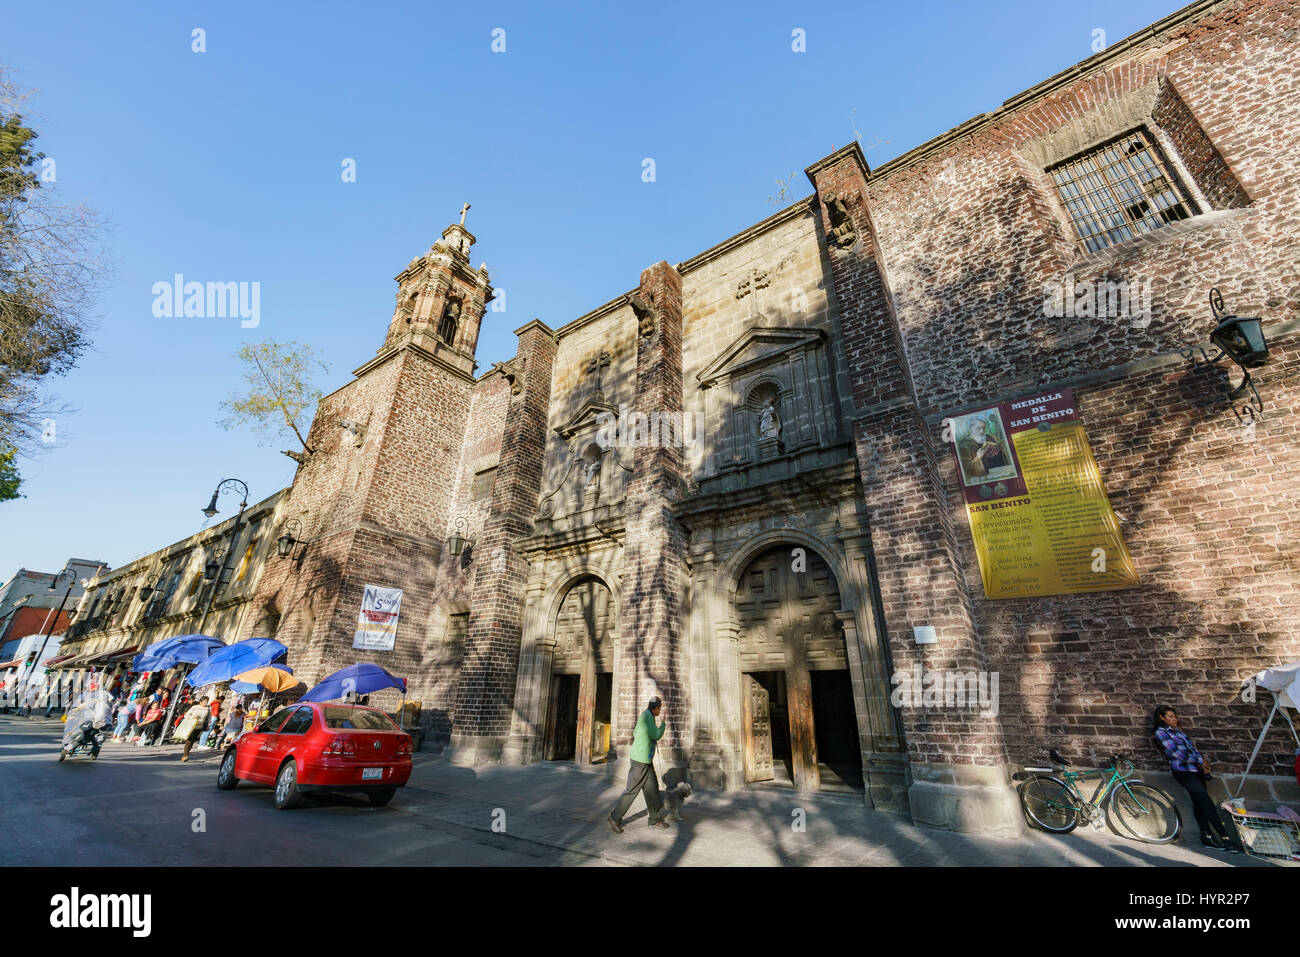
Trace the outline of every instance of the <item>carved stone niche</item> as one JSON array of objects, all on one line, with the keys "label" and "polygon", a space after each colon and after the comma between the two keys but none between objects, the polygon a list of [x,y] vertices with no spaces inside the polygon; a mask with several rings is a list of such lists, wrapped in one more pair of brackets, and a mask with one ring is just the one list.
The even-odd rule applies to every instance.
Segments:
[{"label": "carved stone niche", "polygon": [[558,480],[543,496],[539,505],[539,516],[548,519],[558,519],[620,502],[625,494],[627,468],[618,454],[619,417],[618,408],[593,396],[588,398],[573,417],[554,431],[565,441],[564,461],[559,463]]},{"label": "carved stone niche", "polygon": [[754,325],[697,376],[704,398],[706,422],[713,451],[705,474],[714,474],[753,465],[786,453],[833,444],[837,430],[825,331],[806,327],[777,328]]}]

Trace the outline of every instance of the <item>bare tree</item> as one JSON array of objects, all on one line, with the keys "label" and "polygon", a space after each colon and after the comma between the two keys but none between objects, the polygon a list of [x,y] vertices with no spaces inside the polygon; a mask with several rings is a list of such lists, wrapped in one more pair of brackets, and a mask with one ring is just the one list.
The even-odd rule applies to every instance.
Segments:
[{"label": "bare tree", "polygon": [[[291,341],[282,343],[268,340],[260,343],[245,343],[236,355],[244,365],[245,389],[220,405],[229,414],[217,424],[227,430],[248,427],[262,435],[262,444],[268,444],[292,431],[308,456],[314,451],[308,444],[298,423],[309,410],[313,409],[324,393],[312,382],[318,368],[327,375],[329,368],[308,345]],[[299,462],[303,460],[302,453],[284,452]],[[304,427],[309,429],[310,419],[304,421]]]},{"label": "bare tree", "polygon": [[109,272],[102,244],[103,222],[85,206],[61,203],[50,185],[54,180],[52,164],[32,146],[38,134],[25,123],[21,110],[29,94],[14,83],[8,70],[0,66],[0,446],[31,456],[41,447],[44,420],[59,410],[44,390],[45,379],[70,372],[87,345],[93,326],[91,312]]},{"label": "bare tree", "polygon": [[793,200],[793,187],[797,175],[792,171],[787,178],[777,178],[778,191],[775,196],[768,196],[768,204],[780,208],[790,204]]}]

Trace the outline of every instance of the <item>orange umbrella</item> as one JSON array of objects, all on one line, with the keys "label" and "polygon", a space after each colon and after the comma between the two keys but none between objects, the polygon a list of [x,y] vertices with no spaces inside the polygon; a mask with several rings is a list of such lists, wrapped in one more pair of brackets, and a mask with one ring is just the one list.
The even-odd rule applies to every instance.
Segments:
[{"label": "orange umbrella", "polygon": [[235,680],[260,686],[265,691],[275,693],[291,689],[301,684],[301,680],[287,672],[271,666],[263,666],[248,671],[235,676]]}]

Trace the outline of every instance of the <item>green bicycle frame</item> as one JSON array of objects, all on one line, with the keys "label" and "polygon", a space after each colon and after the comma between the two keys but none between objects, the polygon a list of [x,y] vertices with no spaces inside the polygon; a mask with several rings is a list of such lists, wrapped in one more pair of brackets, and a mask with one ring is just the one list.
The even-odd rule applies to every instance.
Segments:
[{"label": "green bicycle frame", "polygon": [[[1128,785],[1129,777],[1120,774],[1117,764],[1107,768],[1103,768],[1075,771],[1060,769],[1059,774],[1069,792],[1082,803],[1100,807],[1103,801],[1118,782],[1129,794],[1143,813],[1148,813],[1148,810]],[[1109,778],[1101,782],[1091,801],[1085,799],[1078,785],[1079,781],[1085,778],[1097,776],[1105,776],[1109,774]]]}]

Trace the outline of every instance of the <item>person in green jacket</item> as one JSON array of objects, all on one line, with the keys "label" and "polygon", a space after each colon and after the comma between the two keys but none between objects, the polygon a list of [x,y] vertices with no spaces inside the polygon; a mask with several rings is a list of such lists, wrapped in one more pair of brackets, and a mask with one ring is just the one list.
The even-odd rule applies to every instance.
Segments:
[{"label": "person in green jacket", "polygon": [[617,833],[623,833],[623,818],[641,791],[644,795],[651,827],[665,828],[669,826],[664,818],[657,777],[653,765],[653,756],[656,743],[664,734],[666,720],[656,725],[655,720],[662,711],[662,701],[657,696],[651,698],[645,711],[640,714],[634,732],[631,761],[627,787],[609,816],[610,827]]}]

